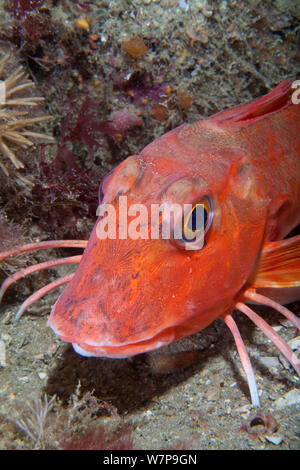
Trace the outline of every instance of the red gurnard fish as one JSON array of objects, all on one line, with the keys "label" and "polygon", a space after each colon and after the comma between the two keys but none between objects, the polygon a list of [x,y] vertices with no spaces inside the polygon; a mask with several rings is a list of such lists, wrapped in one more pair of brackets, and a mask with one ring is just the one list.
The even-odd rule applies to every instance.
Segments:
[{"label": "red gurnard fish", "polygon": [[52,309],[48,324],[62,340],[73,343],[74,349],[82,355],[117,358],[127,357],[155,349],[201,330],[218,318],[223,319],[232,333],[248,380],[252,403],[259,407],[259,400],[254,375],[247,352],[232,313],[236,309],[248,316],[273,342],[300,375],[300,361],[283,339],[245,303],[259,303],[273,308],[285,315],[296,327],[300,329],[300,319],[283,305],[300,298],[300,236],[285,238],[300,222],[300,105],[292,104],[293,80],[285,80],[267,95],[200,121],[179,127],[165,134],[146,147],[139,155],[127,158],[105,178],[100,188],[100,204],[112,204],[116,209],[118,225],[121,226],[118,204],[120,196],[127,196],[128,205],[138,203],[150,208],[151,204],[192,204],[191,218],[199,203],[204,209],[204,245],[189,247],[193,242],[186,238],[154,239],[98,239],[97,234],[97,222],[88,241],[52,241],[29,244],[0,254],[0,260],[22,252],[51,247],[85,247],[83,255],[46,262],[19,271],[6,280],[2,287],[2,296],[9,285],[27,274],[61,264],[80,262],[76,272],[51,283],[30,296],[18,311],[17,318],[36,300],[46,293],[65,283],[69,283]]}]

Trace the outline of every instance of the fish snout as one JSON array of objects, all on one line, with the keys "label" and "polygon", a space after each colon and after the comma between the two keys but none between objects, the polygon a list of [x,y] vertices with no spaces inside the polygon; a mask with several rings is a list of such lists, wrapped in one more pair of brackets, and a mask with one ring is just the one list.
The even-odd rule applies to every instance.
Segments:
[{"label": "fish snout", "polygon": [[114,357],[127,357],[160,347],[173,341],[174,337],[173,328],[165,327],[161,319],[161,308],[155,302],[149,303],[148,298],[156,299],[157,286],[147,285],[147,294],[141,286],[145,285],[143,275],[131,261],[128,255],[126,263],[121,264],[121,256],[118,260],[119,268],[117,272],[111,259],[109,263],[97,262],[97,271],[86,270],[83,261],[69,284],[57,301],[52,310],[49,321],[49,325],[52,329],[62,340],[72,343],[76,351],[85,356]]},{"label": "fish snout", "polygon": [[139,313],[134,309],[127,308],[124,310],[118,307],[115,303],[107,308],[107,304],[102,300],[98,299],[97,303],[88,299],[85,303],[84,301],[73,303],[72,300],[59,298],[52,310],[49,320],[49,325],[55,333],[58,336],[63,340],[72,343],[75,351],[84,356],[91,357],[100,357],[123,358],[128,357],[151,350],[155,349],[168,344],[174,340],[174,332],[172,327],[165,330],[156,332],[151,328],[149,329],[147,324],[143,322],[143,316],[149,318],[145,307]]}]

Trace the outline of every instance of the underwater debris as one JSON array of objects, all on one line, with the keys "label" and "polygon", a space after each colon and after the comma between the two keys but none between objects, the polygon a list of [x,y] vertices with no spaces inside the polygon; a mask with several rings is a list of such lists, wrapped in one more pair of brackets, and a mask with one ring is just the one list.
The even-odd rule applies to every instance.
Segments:
[{"label": "underwater debris", "polygon": [[177,96],[178,102],[180,106],[183,110],[188,110],[190,107],[193,101],[193,97],[191,96],[187,90],[183,89],[178,89],[177,92]]},{"label": "underwater debris", "polygon": [[80,17],[74,21],[74,24],[80,29],[84,29],[82,30],[88,31],[90,30],[90,26],[91,20],[90,18]]},{"label": "underwater debris", "polygon": [[[45,142],[54,142],[54,138],[43,134],[27,130],[28,127],[40,122],[51,119],[52,116],[44,115],[33,118],[28,118],[28,111],[18,111],[23,107],[32,107],[43,101],[43,97],[32,96],[18,97],[19,92],[30,88],[35,85],[28,77],[28,76],[21,66],[16,69],[5,79],[3,78],[5,68],[10,57],[7,53],[0,61],[0,151],[3,157],[9,160],[17,170],[24,168],[23,162],[17,158],[15,151],[11,149],[11,145],[27,148],[34,144],[32,139],[41,139]],[[9,177],[9,172],[4,162],[0,160],[0,166],[5,175]]]},{"label": "underwater debris", "polygon": [[204,25],[197,25],[190,23],[189,22],[186,26],[185,31],[190,40],[190,43],[192,47],[194,43],[195,42],[199,42],[203,44],[207,44],[208,42],[208,35],[206,31],[203,26]]},{"label": "underwater debris", "polygon": [[271,414],[265,414],[267,415],[259,414],[255,414],[254,416],[250,416],[241,427],[241,431],[247,432],[251,440],[252,439],[256,439],[262,436],[266,435],[270,435],[277,431],[278,427],[278,424]]},{"label": "underwater debris", "polygon": [[207,4],[204,4],[201,8],[201,10],[203,14],[206,18],[208,18],[212,17],[212,16],[214,12],[214,10],[212,6]]},{"label": "underwater debris", "polygon": [[168,109],[165,105],[161,104],[159,104],[152,107],[152,117],[156,120],[161,122],[165,121],[168,117],[169,113]]},{"label": "underwater debris", "polygon": [[26,404],[28,410],[24,414],[20,415],[15,418],[10,418],[15,424],[27,434],[27,436],[35,442],[35,448],[44,448],[44,439],[45,431],[49,414],[55,405],[56,398],[54,395],[49,401],[46,393],[42,399],[35,399],[31,402],[27,401]]},{"label": "underwater debris", "polygon": [[2,367],[6,367],[7,364],[6,359],[6,347],[4,342],[1,338],[0,341],[0,368]]},{"label": "underwater debris", "polygon": [[140,57],[146,54],[148,50],[148,49],[146,45],[142,39],[137,37],[132,37],[122,43],[122,49],[130,55],[131,57],[136,58]]}]

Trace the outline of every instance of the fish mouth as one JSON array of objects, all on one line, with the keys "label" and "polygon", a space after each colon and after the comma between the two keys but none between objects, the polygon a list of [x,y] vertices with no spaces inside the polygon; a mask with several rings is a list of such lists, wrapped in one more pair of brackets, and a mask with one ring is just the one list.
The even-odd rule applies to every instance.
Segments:
[{"label": "fish mouth", "polygon": [[50,323],[49,325],[56,335],[62,340],[71,343],[76,353],[86,357],[94,357],[119,358],[126,358],[150,351],[161,347],[167,345],[175,340],[175,332],[174,327],[167,328],[156,334],[151,338],[150,338],[132,343],[126,343],[118,345],[99,344],[84,342],[74,343],[71,338],[64,335],[60,332]]}]

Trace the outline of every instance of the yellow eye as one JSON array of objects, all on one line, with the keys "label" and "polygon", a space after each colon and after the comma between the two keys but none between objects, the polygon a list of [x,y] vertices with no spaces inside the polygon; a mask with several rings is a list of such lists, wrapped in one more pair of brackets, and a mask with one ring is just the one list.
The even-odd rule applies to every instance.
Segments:
[{"label": "yellow eye", "polygon": [[205,226],[207,222],[209,213],[208,207],[203,203],[195,204],[187,216],[184,225],[184,232],[190,239],[189,235],[194,236],[198,233],[205,231]]},{"label": "yellow eye", "polygon": [[[194,204],[192,208],[189,212],[184,215],[183,228],[183,233],[182,242],[186,245],[191,244],[195,244],[194,249],[199,249],[203,247],[204,240],[204,236],[211,224],[213,216],[213,209],[211,197],[207,196],[201,202]],[[203,243],[201,244],[201,239]]]}]

